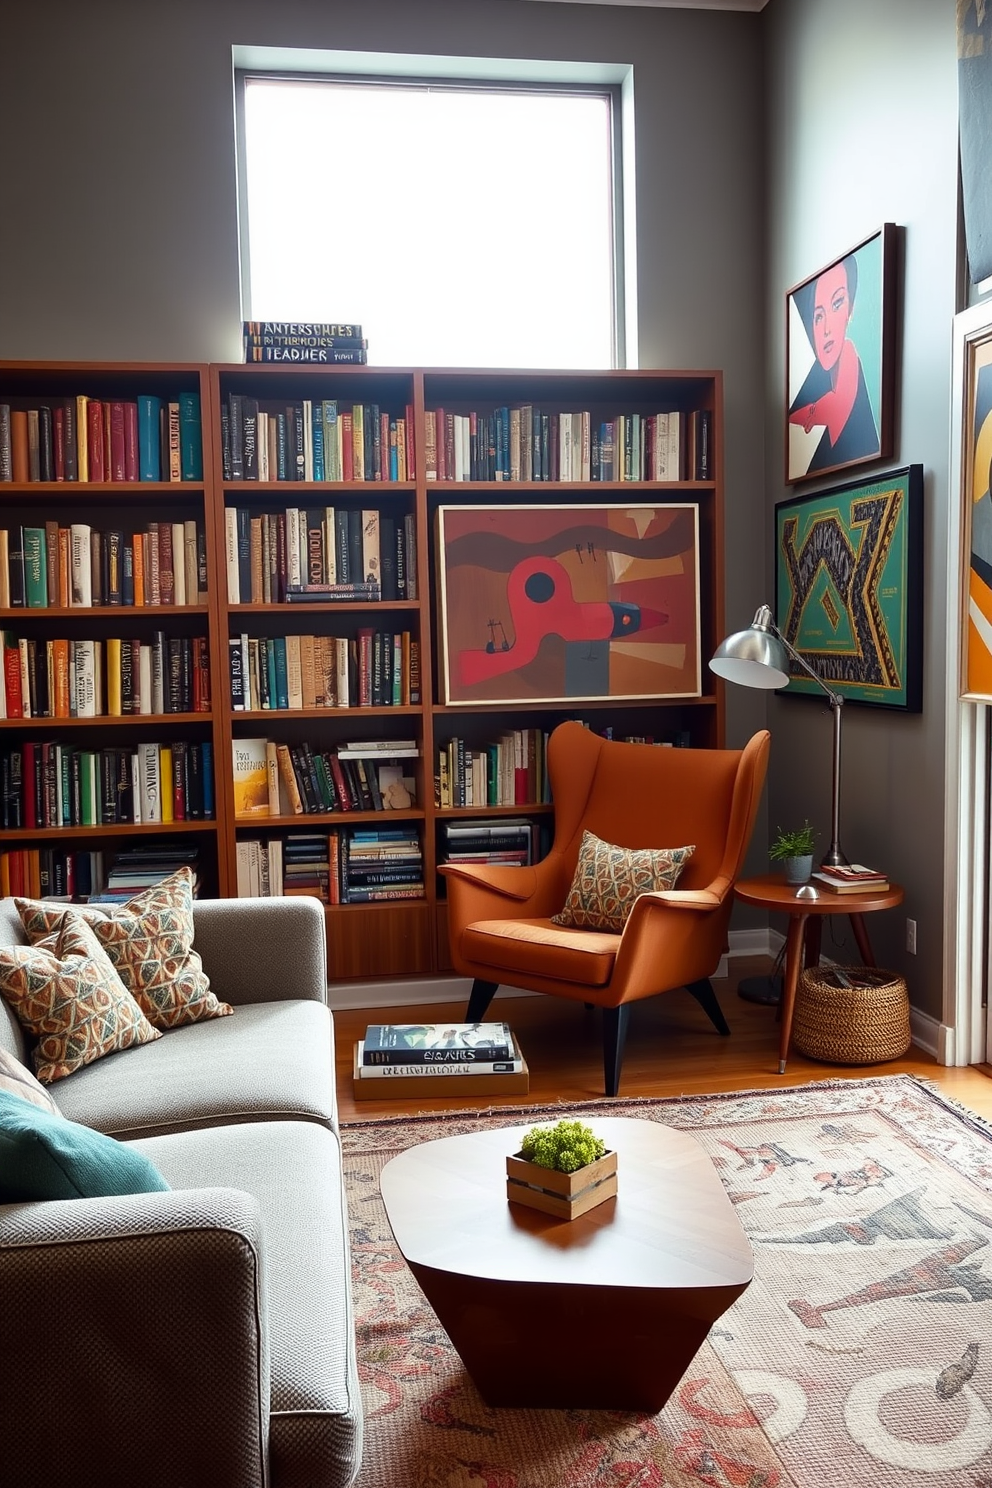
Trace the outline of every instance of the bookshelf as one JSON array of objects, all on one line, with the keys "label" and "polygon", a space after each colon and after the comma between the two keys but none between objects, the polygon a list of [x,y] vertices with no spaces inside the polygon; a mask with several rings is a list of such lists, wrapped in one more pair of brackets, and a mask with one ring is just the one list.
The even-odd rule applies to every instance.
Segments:
[{"label": "bookshelf", "polygon": [[[223,642],[330,635],[358,647],[361,630],[406,631],[420,650],[420,687],[415,700],[351,700],[351,706],[259,707],[232,707],[230,689],[217,688],[221,735],[332,752],[355,741],[415,740],[418,758],[402,761],[414,799],[399,811],[327,810],[288,815],[283,795],[276,815],[233,819],[222,844],[222,876],[228,893],[238,884],[238,845],[307,833],[349,833],[354,829],[415,827],[422,853],[423,898],[327,905],[330,976],[336,979],[417,976],[450,970],[442,880],[435,870],[446,849],[445,824],[527,820],[538,844],[551,833],[552,808],[540,789],[540,767],[531,759],[525,800],[461,805],[463,797],[435,799],[442,754],[459,739],[463,756],[479,758],[509,733],[540,741],[565,718],[581,717],[593,728],[613,727],[614,735],[714,747],[723,740],[723,705],[702,662],[723,635],[722,384],[719,372],[539,373],[255,365],[213,366],[210,371],[213,438],[214,552],[219,555]],[[678,504],[690,510],[698,549],[699,674],[689,696],[538,700],[449,700],[444,674],[442,568],[437,550],[442,508],[562,506],[581,509]],[[412,524],[414,537],[406,559],[412,581],[411,597],[285,600],[274,578],[260,600],[258,519],[299,523],[289,513],[377,510],[380,523]],[[341,415],[359,404],[363,423],[385,416],[380,451],[391,423],[404,423],[407,464],[379,465],[383,479],[296,479],[290,452],[302,453],[305,440],[288,411],[302,407],[313,430],[313,410],[333,402],[339,442]],[[623,429],[612,473],[623,476],[622,458],[637,460],[638,439],[647,442],[646,472],[664,470],[678,479],[589,477],[601,426]],[[248,436],[269,446],[268,478],[259,479],[258,456],[224,457],[234,429],[243,429],[245,408],[286,416],[286,428]],[[681,437],[681,466],[671,466],[672,451],[655,448],[657,414],[671,415]],[[528,471],[521,463],[520,408],[540,410],[539,428]],[[585,414],[585,468],[582,417],[574,422],[575,450],[561,480],[565,413]],[[699,479],[689,450],[700,438],[700,415],[706,416],[708,471]],[[239,602],[231,603],[223,568],[236,564],[240,530]],[[354,473],[332,459],[325,441],[324,475]],[[309,448],[303,474],[317,474],[316,452]],[[254,591],[251,586],[252,518],[256,553]],[[241,665],[261,665],[241,645]],[[538,480],[540,453],[552,478]],[[288,446],[279,475],[278,440]],[[268,551],[285,539],[269,537]],[[326,436],[327,417],[315,420]]]},{"label": "bookshelf", "polygon": [[0,607],[5,673],[0,738],[4,798],[3,887],[13,892],[85,892],[88,877],[106,872],[114,855],[138,842],[196,846],[202,893],[222,892],[220,845],[227,809],[213,769],[220,747],[211,685],[219,664],[212,528],[202,470],[211,435],[203,420],[209,392],[205,366],[189,365],[2,362],[0,366],[0,543],[7,542]]},{"label": "bookshelf", "polygon": [[[191,691],[181,712],[26,718],[0,720],[0,755],[53,743],[130,756],[155,740],[209,748],[213,758],[214,816],[169,823],[104,822],[51,826],[38,819],[4,830],[3,849],[110,851],[156,836],[197,844],[204,895],[243,893],[248,872],[304,883],[317,848],[356,834],[393,834],[362,849],[386,860],[358,868],[351,885],[364,902],[327,903],[329,973],[336,981],[428,975],[449,970],[443,881],[435,869],[453,841],[468,848],[463,829],[484,822],[524,835],[538,853],[550,832],[553,812],[542,783],[543,740],[566,717],[624,736],[712,747],[723,741],[723,701],[703,662],[723,635],[722,382],[719,372],[498,372],[257,363],[222,365],[0,363],[0,403],[18,411],[83,396],[110,403],[197,393],[202,414],[202,473],[196,480],[6,480],[0,451],[0,530],[84,524],[131,539],[154,523],[197,527],[202,577],[181,604],[8,605],[0,609],[0,627],[46,656],[50,642],[118,641],[197,643],[209,666],[209,705]],[[696,562],[696,675],[662,696],[635,671],[632,685],[602,684],[609,643],[541,611],[532,672],[511,653],[525,634],[520,613],[493,602],[485,586],[515,565],[500,558],[467,570],[482,609],[459,643],[458,597],[465,533],[486,512],[524,514],[512,541],[533,542],[533,510],[564,510],[593,528],[571,568],[542,567],[537,588],[555,573],[581,607],[594,592],[576,562],[606,565],[624,599],[640,550],[615,558],[603,521],[644,523],[663,506],[691,525]],[[259,797],[235,785],[234,746],[265,765]],[[335,595],[303,584],[367,583],[369,563],[380,588]],[[458,645],[478,653],[465,687],[453,683]],[[288,785],[303,769],[314,793],[298,813]],[[666,443],[661,414],[680,432],[680,467]],[[356,478],[356,423],[361,429],[361,460],[381,479]],[[706,436],[709,464],[703,475],[688,454]],[[442,755],[466,784],[441,785]],[[356,744],[379,745],[368,760],[346,760]],[[370,899],[369,888],[413,894],[420,896]],[[549,656],[561,675],[553,686],[542,682]],[[614,479],[592,479],[597,459]],[[377,809],[388,781],[390,809]]]}]

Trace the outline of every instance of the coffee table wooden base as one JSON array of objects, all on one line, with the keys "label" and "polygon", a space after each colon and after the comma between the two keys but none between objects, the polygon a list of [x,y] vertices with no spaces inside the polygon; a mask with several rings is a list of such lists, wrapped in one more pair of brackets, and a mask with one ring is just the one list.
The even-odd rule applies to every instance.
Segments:
[{"label": "coffee table wooden base", "polygon": [[754,1265],[750,1247],[714,1167],[700,1144],[690,1135],[641,1118],[594,1117],[589,1124],[618,1156],[618,1194],[570,1222],[506,1200],[505,1157],[517,1151],[526,1127],[485,1130],[419,1144],[386,1162],[379,1179],[384,1203],[397,1244],[487,1405],[503,1407],[612,1409],[657,1413],[671,1396],[713,1324],[748,1286]]},{"label": "coffee table wooden base", "polygon": [[460,1276],[411,1263],[411,1269],[486,1404],[493,1407],[626,1410],[655,1414],[665,1406],[714,1323],[745,1288],[708,1288],[705,1299],[696,1294],[697,1315],[679,1311],[665,1292],[647,1293],[639,1289],[531,1285]]}]

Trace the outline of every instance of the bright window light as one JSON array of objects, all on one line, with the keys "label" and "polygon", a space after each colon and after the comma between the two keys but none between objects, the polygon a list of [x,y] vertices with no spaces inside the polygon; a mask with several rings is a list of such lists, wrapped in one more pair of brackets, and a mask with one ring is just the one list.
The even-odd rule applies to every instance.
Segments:
[{"label": "bright window light", "polygon": [[247,266],[245,317],[257,320],[359,322],[369,342],[369,364],[400,366],[607,368],[615,366],[616,311],[612,100],[608,93],[522,90],[482,86],[244,77],[245,262]]}]

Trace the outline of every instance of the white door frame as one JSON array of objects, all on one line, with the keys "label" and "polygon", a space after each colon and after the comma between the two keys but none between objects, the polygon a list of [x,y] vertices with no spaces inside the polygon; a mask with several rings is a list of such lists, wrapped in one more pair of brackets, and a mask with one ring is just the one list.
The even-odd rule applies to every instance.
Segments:
[{"label": "white door frame", "polygon": [[945,681],[944,994],[938,1058],[942,1064],[964,1066],[989,1059],[986,1009],[982,1005],[982,992],[988,981],[990,902],[988,839],[990,816],[987,761],[989,745],[989,703],[962,699],[962,647],[969,574],[962,514],[972,486],[972,448],[969,427],[973,405],[969,352],[973,343],[992,340],[992,303],[985,301],[956,315],[953,322],[952,394],[947,537],[948,618]]}]

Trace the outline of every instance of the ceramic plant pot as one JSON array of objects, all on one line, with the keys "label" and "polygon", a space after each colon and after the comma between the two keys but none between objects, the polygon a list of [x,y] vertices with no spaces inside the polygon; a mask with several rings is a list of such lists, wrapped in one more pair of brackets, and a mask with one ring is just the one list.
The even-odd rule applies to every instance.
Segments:
[{"label": "ceramic plant pot", "polygon": [[810,854],[802,856],[786,858],[783,862],[785,881],[791,885],[802,885],[808,882],[812,873],[813,856]]}]

